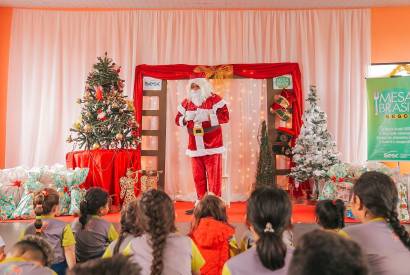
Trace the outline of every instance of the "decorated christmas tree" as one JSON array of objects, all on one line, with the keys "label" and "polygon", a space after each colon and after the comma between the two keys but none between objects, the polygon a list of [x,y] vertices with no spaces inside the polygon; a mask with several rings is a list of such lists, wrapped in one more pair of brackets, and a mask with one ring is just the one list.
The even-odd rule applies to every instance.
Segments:
[{"label": "decorated christmas tree", "polygon": [[336,148],[336,145],[327,129],[327,118],[325,112],[321,111],[318,105],[318,100],[315,86],[311,86],[310,89],[307,100],[308,105],[303,115],[303,125],[295,146],[292,150],[293,156],[293,161],[295,165],[291,170],[290,176],[295,179],[296,182],[303,182],[312,178],[316,180],[328,178],[327,172],[332,165],[340,163],[339,154]]},{"label": "decorated christmas tree", "polygon": [[256,188],[264,185],[275,186],[275,179],[273,167],[273,157],[269,141],[266,123],[265,121],[262,121],[261,126],[261,130],[259,136],[259,141],[260,147],[258,164],[257,165],[257,169],[255,187]]},{"label": "decorated christmas tree", "polygon": [[81,115],[70,130],[70,134],[67,139],[67,142],[72,143],[79,149],[94,149],[103,148],[107,149],[122,148],[136,148],[140,142],[137,131],[139,126],[136,122],[134,112],[133,101],[127,100],[127,96],[123,94],[124,81],[119,77],[120,67],[114,63],[112,59],[105,53],[105,57],[98,57],[98,62],[93,65],[93,69],[88,75],[83,96],[76,101],[81,105]]}]

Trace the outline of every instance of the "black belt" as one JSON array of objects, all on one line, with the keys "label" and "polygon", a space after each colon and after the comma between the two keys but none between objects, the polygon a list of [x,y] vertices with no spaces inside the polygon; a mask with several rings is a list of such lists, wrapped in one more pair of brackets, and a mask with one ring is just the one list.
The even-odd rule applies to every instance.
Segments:
[{"label": "black belt", "polygon": [[[220,128],[222,126],[218,125],[217,126],[213,126],[206,128],[201,128],[203,129],[203,133],[208,133]],[[190,134],[194,134],[193,129],[194,128],[186,128],[188,129],[188,133]]]}]

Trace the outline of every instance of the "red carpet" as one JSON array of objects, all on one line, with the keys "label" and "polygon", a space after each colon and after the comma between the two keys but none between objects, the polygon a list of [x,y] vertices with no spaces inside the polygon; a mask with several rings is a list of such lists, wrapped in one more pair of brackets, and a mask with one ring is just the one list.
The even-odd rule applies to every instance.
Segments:
[{"label": "red carpet", "polygon": [[[292,219],[293,223],[304,223],[308,224],[315,223],[314,205],[300,204],[293,204],[293,210]],[[246,202],[237,202],[232,204],[228,209],[228,216],[231,223],[245,223],[246,206]],[[175,202],[176,214],[176,218],[177,222],[189,222],[192,220],[192,216],[185,215],[184,211],[193,207],[193,203],[187,202]],[[118,223],[120,219],[119,213],[115,213],[113,214],[109,214],[103,218],[114,223]],[[58,218],[67,222],[71,222],[76,218],[72,216],[65,216]],[[20,222],[31,222],[31,220],[11,220],[7,221],[1,221],[5,223]],[[356,220],[350,219],[346,219],[346,222],[357,222]]]}]

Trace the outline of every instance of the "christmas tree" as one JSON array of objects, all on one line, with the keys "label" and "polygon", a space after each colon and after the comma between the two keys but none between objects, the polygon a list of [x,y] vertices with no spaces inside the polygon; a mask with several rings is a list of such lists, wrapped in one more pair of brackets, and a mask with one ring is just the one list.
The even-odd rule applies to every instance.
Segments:
[{"label": "christmas tree", "polygon": [[66,142],[72,143],[80,149],[94,149],[103,148],[107,149],[122,148],[136,148],[140,142],[137,131],[139,126],[136,122],[134,111],[133,102],[126,99],[128,97],[123,94],[124,81],[119,77],[120,67],[115,64],[112,59],[107,57],[107,52],[104,57],[98,57],[98,62],[93,65],[93,69],[88,75],[83,96],[76,101],[81,105],[81,115],[70,130],[71,132]]},{"label": "christmas tree", "polygon": [[273,167],[273,157],[267,131],[266,121],[262,121],[261,126],[261,130],[259,136],[260,151],[259,152],[259,158],[257,166],[256,181],[255,186],[256,188],[260,186],[266,185],[271,186],[275,186],[275,179]]},{"label": "christmas tree", "polygon": [[321,111],[318,105],[318,100],[315,86],[311,86],[310,89],[307,100],[308,106],[303,115],[303,125],[295,146],[292,150],[293,156],[293,161],[295,165],[291,170],[290,176],[295,179],[296,182],[303,182],[311,178],[318,180],[327,178],[327,172],[329,168],[335,164],[340,163],[339,157],[339,153],[337,152],[336,145],[327,129],[327,118],[325,112]]}]

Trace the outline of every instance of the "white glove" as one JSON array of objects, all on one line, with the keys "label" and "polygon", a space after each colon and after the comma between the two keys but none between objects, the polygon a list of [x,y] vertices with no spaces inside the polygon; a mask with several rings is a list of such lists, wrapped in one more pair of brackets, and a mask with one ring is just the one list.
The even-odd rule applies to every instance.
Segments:
[{"label": "white glove", "polygon": [[185,121],[189,121],[194,120],[194,119],[196,115],[197,114],[193,111],[187,111],[185,114]]},{"label": "white glove", "polygon": [[197,109],[196,115],[194,119],[194,122],[201,123],[199,122],[209,121],[209,115],[207,111],[205,110],[199,109],[198,111]]}]

